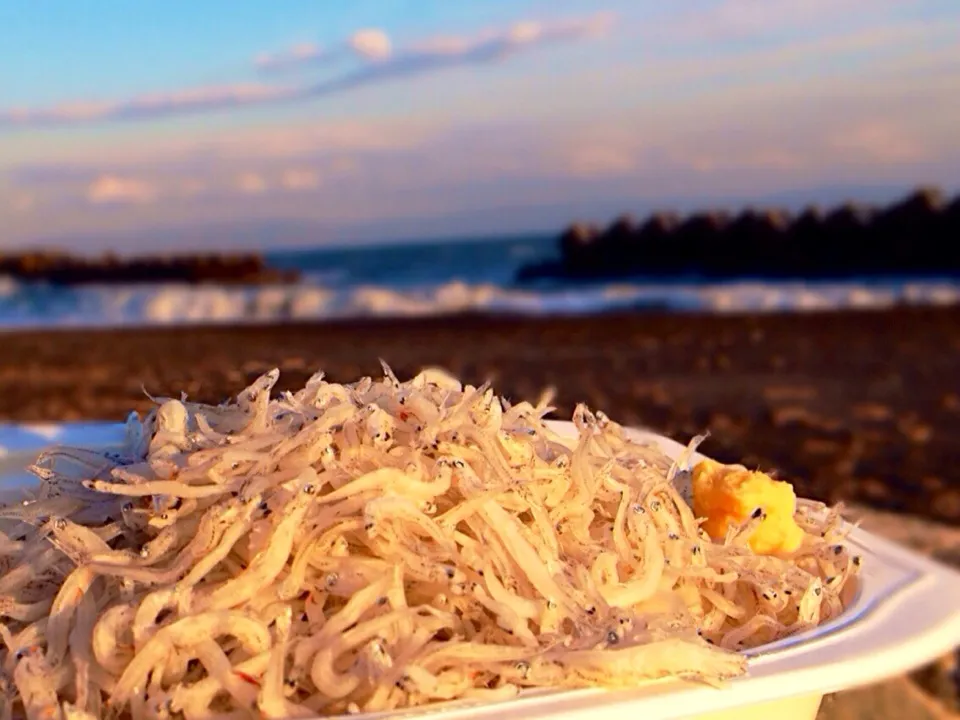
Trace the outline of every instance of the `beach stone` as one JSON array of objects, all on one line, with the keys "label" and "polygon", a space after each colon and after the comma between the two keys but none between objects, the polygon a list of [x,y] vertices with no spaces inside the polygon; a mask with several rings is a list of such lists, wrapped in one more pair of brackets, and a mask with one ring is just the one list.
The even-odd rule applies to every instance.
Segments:
[{"label": "beach stone", "polygon": [[906,676],[874,686],[837,694],[825,698],[818,715],[818,720],[954,720],[958,715],[936,700],[925,693]]}]

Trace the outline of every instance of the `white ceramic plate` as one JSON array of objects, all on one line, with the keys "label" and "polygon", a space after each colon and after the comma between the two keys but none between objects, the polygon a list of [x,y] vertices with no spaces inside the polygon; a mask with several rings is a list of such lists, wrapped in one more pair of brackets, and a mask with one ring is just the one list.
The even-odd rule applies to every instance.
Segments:
[{"label": "white ceramic plate", "polygon": [[[495,718],[499,720],[525,719],[604,720],[627,716],[656,720],[675,720],[697,718],[742,720],[770,717],[814,718],[823,694],[874,683],[916,668],[960,646],[960,573],[858,528],[851,533],[849,541],[864,558],[861,588],[853,605],[840,617],[814,630],[750,651],[749,674],[719,689],[672,681],[651,683],[631,691],[609,692],[591,690],[538,693],[497,704],[440,706],[398,713],[406,717],[430,716],[440,720]],[[123,427],[115,424],[85,423],[52,425],[0,425],[0,494],[28,487],[34,479],[23,470],[43,448],[60,444],[103,448],[122,442]],[[675,457],[684,446],[663,436],[636,429],[638,439],[658,444],[668,456]],[[573,437],[576,432],[571,423],[554,423],[555,430]]]}]

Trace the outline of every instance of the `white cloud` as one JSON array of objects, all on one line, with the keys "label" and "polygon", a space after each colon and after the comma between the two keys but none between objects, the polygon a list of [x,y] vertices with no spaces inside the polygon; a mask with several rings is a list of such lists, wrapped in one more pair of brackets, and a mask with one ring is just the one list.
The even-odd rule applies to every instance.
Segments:
[{"label": "white cloud", "polygon": [[36,208],[37,202],[37,198],[35,193],[27,192],[19,192],[13,194],[9,201],[9,204],[13,212],[19,214],[25,214],[31,212]]},{"label": "white cloud", "polygon": [[282,100],[296,93],[294,89],[253,83],[225,86],[203,86],[183,89],[167,93],[154,93],[137,96],[131,99],[112,102],[78,102],[64,103],[45,108],[19,108],[0,112],[0,125],[52,125],[78,123],[105,120],[125,120],[173,115],[185,112],[253,105]]},{"label": "white cloud", "polygon": [[281,183],[287,190],[306,190],[313,189],[319,186],[319,178],[316,172],[308,169],[289,169],[282,174]]},{"label": "white cloud", "polygon": [[88,185],[86,191],[86,199],[93,204],[137,204],[151,202],[157,197],[157,189],[152,185],[144,181],[129,177],[122,177],[111,175],[102,175]]},{"label": "white cloud", "polygon": [[440,35],[415,42],[407,50],[416,53],[439,54],[459,54],[464,52],[472,43],[474,39],[456,35]]},{"label": "white cloud", "polygon": [[540,23],[531,21],[524,21],[516,23],[510,27],[507,34],[510,40],[519,44],[531,42],[535,42],[542,35],[543,27]]},{"label": "white cloud", "polygon": [[[100,121],[156,118],[188,113],[316,99],[379,83],[423,75],[449,68],[481,65],[542,45],[596,37],[610,28],[613,16],[603,12],[589,17],[548,23],[529,21],[471,39],[466,38],[432,47],[422,45],[395,51],[389,38],[384,31],[374,28],[358,30],[344,44],[361,64],[318,82],[287,85],[252,83],[218,86],[202,86],[169,92],[148,94],[110,102],[84,102],[59,104],[44,108],[13,108],[0,111],[0,126],[38,126]],[[255,58],[257,65],[267,68],[307,66],[326,56],[318,46],[303,44],[281,53],[262,53]],[[340,57],[341,53],[331,53],[330,59]]]},{"label": "white cloud", "polygon": [[274,71],[344,60],[351,56],[357,57],[364,61],[371,62],[387,60],[392,52],[392,44],[387,32],[377,28],[364,28],[353,33],[341,44],[330,49],[325,49],[314,43],[299,43],[279,52],[260,52],[254,58],[254,65],[259,69],[265,71]]},{"label": "white cloud", "polygon": [[388,58],[392,51],[392,44],[387,34],[382,30],[374,28],[369,28],[356,31],[349,40],[350,47],[362,57],[368,60],[380,61]]},{"label": "white cloud", "polygon": [[795,171],[807,165],[803,156],[790,150],[774,146],[758,146],[756,147],[729,148],[725,151],[721,150],[698,150],[687,148],[676,149],[671,154],[673,161],[682,166],[686,166],[699,173],[732,172],[740,170]]},{"label": "white cloud", "polygon": [[309,61],[327,57],[328,53],[314,43],[301,43],[292,46],[288,50],[275,53],[259,53],[254,60],[254,65],[263,70],[272,70],[300,64]]},{"label": "white cloud", "polygon": [[[61,192],[86,194],[87,186],[104,176],[140,178],[179,197],[214,196],[227,190],[234,195],[241,185],[256,193],[260,183],[254,179],[238,180],[248,173],[256,174],[264,184],[267,178],[279,178],[288,169],[317,171],[318,177],[349,174],[366,158],[414,150],[447,131],[448,124],[414,119],[320,123],[227,129],[215,128],[193,137],[174,136],[147,143],[93,145],[67,159],[26,162],[0,169],[0,204],[8,205],[14,191],[37,194],[38,199]],[[4,183],[10,183],[11,193],[4,192]]]},{"label": "white cloud", "polygon": [[235,180],[235,185],[238,190],[245,194],[261,194],[267,190],[267,182],[260,174],[253,172],[246,172],[237,176]]},{"label": "white cloud", "polygon": [[319,124],[235,131],[210,138],[188,149],[191,154],[208,154],[224,160],[269,159],[294,159],[305,155],[348,151],[355,152],[401,149],[417,144],[431,133],[431,129],[417,123],[352,122],[339,124]]},{"label": "white cloud", "polygon": [[833,134],[828,140],[828,147],[853,158],[886,164],[894,164],[915,162],[927,158],[928,152],[915,132],[911,133],[891,122],[880,120],[868,120]]},{"label": "white cloud", "polygon": [[638,170],[638,149],[635,142],[618,139],[610,141],[561,142],[556,154],[559,161],[558,171],[576,177],[590,178],[606,176],[615,176],[633,173]]},{"label": "white cloud", "polygon": [[793,32],[813,27],[820,29],[835,25],[852,16],[869,17],[892,5],[904,4],[904,0],[725,0],[706,10],[682,12],[674,21],[667,23],[667,29],[672,33],[704,39],[737,39],[754,36],[766,35],[786,30]]}]

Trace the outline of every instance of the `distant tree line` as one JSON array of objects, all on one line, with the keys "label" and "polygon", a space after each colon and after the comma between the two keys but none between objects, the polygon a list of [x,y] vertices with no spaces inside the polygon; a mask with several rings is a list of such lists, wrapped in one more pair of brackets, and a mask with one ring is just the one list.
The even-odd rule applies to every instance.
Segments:
[{"label": "distant tree line", "polygon": [[796,215],[777,209],[749,209],[736,216],[720,211],[705,211],[682,217],[674,213],[657,212],[641,223],[624,214],[605,229],[581,223],[572,224],[559,238],[560,260],[522,267],[518,279],[607,279],[629,276],[694,276],[708,278],[761,277],[778,279],[876,277],[900,275],[929,276],[960,276],[960,195],[949,203],[937,189],[922,188],[883,209],[847,203],[825,213],[814,206]]}]

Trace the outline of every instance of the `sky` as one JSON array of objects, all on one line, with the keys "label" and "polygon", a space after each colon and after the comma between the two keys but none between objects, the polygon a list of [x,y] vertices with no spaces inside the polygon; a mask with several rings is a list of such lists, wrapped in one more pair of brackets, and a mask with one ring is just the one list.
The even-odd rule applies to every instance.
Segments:
[{"label": "sky", "polygon": [[190,249],[325,243],[551,230],[579,218],[606,222],[614,213],[666,203],[687,206],[809,193],[836,202],[925,184],[960,190],[960,5],[954,0],[524,0],[354,0],[348,4],[316,0],[131,3],[127,0],[0,3],[0,249],[55,244],[75,251],[147,250],[157,233]]}]

